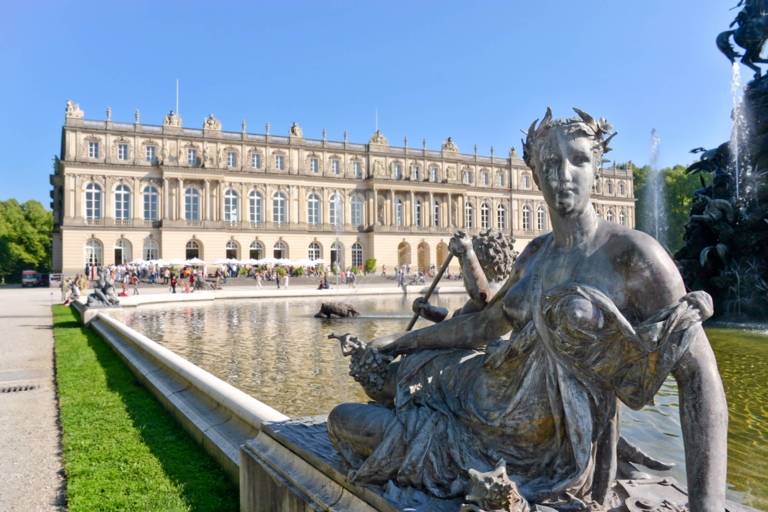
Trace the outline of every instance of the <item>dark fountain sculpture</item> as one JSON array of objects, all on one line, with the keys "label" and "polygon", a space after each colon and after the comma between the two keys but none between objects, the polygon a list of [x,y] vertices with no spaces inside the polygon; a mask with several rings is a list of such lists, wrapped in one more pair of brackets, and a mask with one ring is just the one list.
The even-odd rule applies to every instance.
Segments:
[{"label": "dark fountain sculpture", "polygon": [[319,311],[313,316],[316,318],[324,318],[329,319],[335,316],[339,318],[358,317],[359,313],[354,306],[346,303],[332,302],[325,302],[322,303]]},{"label": "dark fountain sculpture", "polygon": [[[595,174],[614,132],[608,123],[576,109],[577,117],[554,120],[549,109],[541,122],[530,127],[523,154],[548,205],[554,230],[530,242],[496,292],[486,285],[487,277],[475,271],[475,284],[467,283],[471,303],[450,318],[436,314],[435,325],[366,342],[348,335],[340,338],[346,353],[352,355],[352,372],[374,402],[367,404],[339,404],[328,417],[328,434],[349,468],[349,485],[374,486],[401,510],[411,502],[426,504],[419,510],[505,511],[550,510],[679,511],[725,511],[727,407],[714,356],[701,323],[712,314],[712,301],[706,292],[686,293],[682,278],[667,252],[651,236],[598,218],[589,198]],[[689,494],[671,480],[652,478],[628,480],[616,472],[634,462],[650,462],[620,438],[618,416],[620,402],[637,410],[650,402],[669,374],[678,382]],[[472,247],[459,235],[450,250],[458,255]],[[414,310],[427,310],[426,304],[416,302]]]},{"label": "dark fountain sculpture", "polygon": [[110,277],[107,269],[101,268],[99,270],[97,283],[92,292],[87,299],[87,307],[91,308],[114,307],[119,306],[119,299],[116,293],[113,282]]},{"label": "dark fountain sculpture", "polygon": [[[730,44],[730,39],[745,50],[740,62],[755,71],[754,79],[747,84],[742,102],[737,101],[732,115],[734,126],[731,140],[712,150],[698,148],[692,151],[702,153],[700,160],[688,168],[688,173],[702,173],[702,188],[696,192],[685,234],[685,244],[674,256],[689,289],[706,290],[715,300],[715,317],[737,320],[764,320],[768,305],[768,77],[762,75],[759,65],[768,62],[759,55],[768,37],[768,0],[746,0],[737,5],[743,8],[731,24],[735,29],[723,32],[717,38],[717,46],[733,64],[740,55]],[[704,173],[712,175],[711,184],[705,187]]]}]

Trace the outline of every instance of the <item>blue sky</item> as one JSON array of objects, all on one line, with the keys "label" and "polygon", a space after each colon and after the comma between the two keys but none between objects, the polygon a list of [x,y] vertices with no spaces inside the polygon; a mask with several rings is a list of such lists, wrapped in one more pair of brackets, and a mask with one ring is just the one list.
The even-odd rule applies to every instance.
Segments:
[{"label": "blue sky", "polygon": [[268,121],[274,134],[286,134],[292,120],[300,121],[306,136],[319,138],[324,127],[331,139],[341,139],[346,128],[352,141],[365,142],[373,130],[376,109],[381,128],[392,144],[420,145],[423,137],[433,149],[450,134],[463,152],[471,152],[474,144],[486,155],[492,145],[500,156],[519,144],[521,132],[550,105],[557,115],[569,115],[571,105],[608,118],[619,132],[608,157],[643,164],[649,161],[650,131],[655,127],[661,138],[660,166],[692,162],[691,147],[712,147],[729,138],[730,65],[715,47],[715,36],[733,20],[735,0],[589,0],[468,2],[432,1],[215,2],[185,1],[78,2],[62,0],[6,2],[0,27],[0,198],[39,199],[47,206],[52,156],[58,152],[65,99],[73,98],[91,118],[103,119],[106,106],[112,106],[114,119],[130,121],[137,107],[145,124],[158,124],[175,102],[175,79],[180,79],[182,117],[186,126],[200,127],[206,114],[213,112],[227,129],[238,130],[244,118],[250,131],[261,132]]}]

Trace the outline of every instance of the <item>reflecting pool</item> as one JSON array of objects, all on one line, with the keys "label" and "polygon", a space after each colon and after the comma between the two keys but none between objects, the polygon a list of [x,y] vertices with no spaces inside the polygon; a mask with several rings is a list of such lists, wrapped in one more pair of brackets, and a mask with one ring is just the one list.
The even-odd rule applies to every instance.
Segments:
[{"label": "reflecting pool", "polygon": [[[410,304],[413,299],[399,296],[369,297],[340,298],[353,304],[362,313],[360,318],[327,320],[312,318],[323,300],[243,300],[157,306],[114,311],[114,316],[215,375],[290,416],[325,414],[337,403],[368,400],[360,388],[347,374],[348,366],[336,341],[327,339],[328,334],[350,332],[366,340],[405,329],[410,317]],[[728,398],[729,416],[729,498],[768,511],[768,332],[712,328],[707,331],[716,355]],[[682,441],[677,410],[678,400],[675,383],[670,379],[664,384],[653,405],[638,411],[622,409],[622,433],[651,455],[677,464],[670,473],[681,482],[685,481]],[[454,309],[466,300],[460,295],[442,295],[431,302]]]}]

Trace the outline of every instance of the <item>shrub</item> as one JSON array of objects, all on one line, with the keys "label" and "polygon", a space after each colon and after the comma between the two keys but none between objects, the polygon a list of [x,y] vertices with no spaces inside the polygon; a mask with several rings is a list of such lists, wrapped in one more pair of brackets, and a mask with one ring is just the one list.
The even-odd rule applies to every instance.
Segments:
[{"label": "shrub", "polygon": [[298,267],[294,269],[294,276],[299,277],[304,275],[305,274],[305,270],[304,267]]},{"label": "shrub", "polygon": [[377,260],[374,258],[367,258],[365,262],[365,272],[368,273],[375,273],[376,269]]},{"label": "shrub", "polygon": [[284,267],[280,266],[279,266],[275,268],[275,273],[281,278],[285,277],[287,273],[287,271]]}]

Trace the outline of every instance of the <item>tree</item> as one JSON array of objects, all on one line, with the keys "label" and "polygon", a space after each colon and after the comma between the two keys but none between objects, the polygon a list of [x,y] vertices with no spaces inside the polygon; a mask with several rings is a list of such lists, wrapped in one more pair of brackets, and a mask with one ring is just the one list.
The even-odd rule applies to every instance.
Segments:
[{"label": "tree", "polygon": [[44,208],[38,201],[30,200],[20,205],[14,198],[6,201],[0,201],[0,274],[7,276],[12,281],[19,281],[22,270],[33,269],[47,273],[50,269],[52,237],[52,213]]}]

